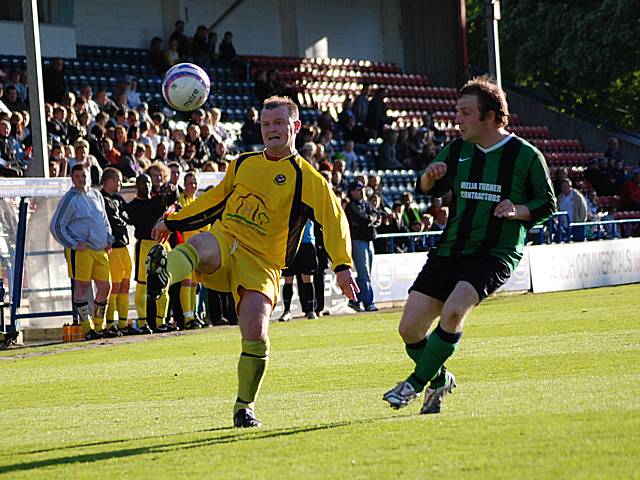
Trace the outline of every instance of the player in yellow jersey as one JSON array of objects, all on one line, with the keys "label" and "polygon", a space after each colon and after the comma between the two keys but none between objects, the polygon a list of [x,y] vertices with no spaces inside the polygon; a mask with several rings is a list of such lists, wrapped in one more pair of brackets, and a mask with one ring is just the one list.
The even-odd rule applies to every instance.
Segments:
[{"label": "player in yellow jersey", "polygon": [[[196,319],[197,299],[197,286],[195,270],[191,275],[187,277],[181,282],[180,289],[180,303],[184,317],[185,328],[190,329],[201,328],[203,325]],[[198,189],[198,180],[195,172],[187,172],[184,176],[183,180],[184,184],[184,191],[180,193],[178,201],[181,208],[184,208],[191,204],[196,198],[196,194]],[[188,231],[183,233],[183,237],[185,241],[197,234],[199,231]]]},{"label": "player in yellow jersey", "polygon": [[358,289],[351,272],[352,265],[349,227],[340,203],[323,177],[294,150],[295,138],[301,126],[297,105],[285,97],[271,97],[265,100],[261,115],[261,131],[266,150],[244,154],[231,163],[222,182],[202,195],[190,205],[156,224],[151,234],[160,242],[174,230],[195,230],[213,223],[209,230],[194,236],[168,254],[159,246],[150,249],[147,264],[148,293],[155,297],[163,292],[169,284],[181,281],[197,269],[202,275],[204,285],[217,290],[231,291],[236,301],[242,341],[242,351],[238,365],[238,393],[234,407],[234,426],[239,427],[257,427],[261,425],[252,410],[267,366],[269,349],[268,328],[270,316],[277,297],[281,270],[291,264],[300,244],[301,234],[308,218],[323,225],[325,244],[341,290],[350,300],[355,300]]}]

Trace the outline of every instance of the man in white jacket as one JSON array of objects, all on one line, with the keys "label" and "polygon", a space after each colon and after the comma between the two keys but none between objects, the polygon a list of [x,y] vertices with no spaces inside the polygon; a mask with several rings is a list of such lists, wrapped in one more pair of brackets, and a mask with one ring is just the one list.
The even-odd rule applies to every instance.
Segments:
[{"label": "man in white jacket", "polygon": [[[108,254],[113,242],[113,237],[106,213],[104,199],[98,191],[89,188],[89,173],[86,163],[77,163],[72,169],[71,176],[73,186],[62,198],[51,221],[50,230],[55,240],[65,247],[65,256],[70,277],[74,280],[73,302],[79,317],[87,340],[101,339],[106,307],[110,290],[110,275]],[[96,283],[95,310],[91,319],[87,298],[91,280]]]}]

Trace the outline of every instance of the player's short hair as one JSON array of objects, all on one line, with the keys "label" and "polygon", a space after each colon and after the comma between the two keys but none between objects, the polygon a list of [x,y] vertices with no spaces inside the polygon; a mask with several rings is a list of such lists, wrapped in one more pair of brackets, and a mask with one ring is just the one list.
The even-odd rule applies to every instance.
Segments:
[{"label": "player's short hair", "polygon": [[122,173],[117,169],[114,167],[106,167],[103,172],[101,179],[101,184],[103,184],[104,185],[107,180],[115,180],[122,177]]},{"label": "player's short hair", "polygon": [[286,106],[288,110],[290,119],[297,120],[299,117],[299,111],[298,107],[291,98],[284,96],[271,96],[264,101],[263,105],[263,109],[272,110],[277,108],[281,106]]},{"label": "player's short hair", "polygon": [[477,96],[478,102],[478,106],[480,113],[480,120],[484,120],[486,113],[493,111],[495,114],[495,120],[499,127],[503,127],[509,124],[509,112],[506,98],[506,94],[503,89],[499,87],[491,77],[487,75],[476,77],[473,78],[463,85],[459,92],[458,98],[467,95]]}]

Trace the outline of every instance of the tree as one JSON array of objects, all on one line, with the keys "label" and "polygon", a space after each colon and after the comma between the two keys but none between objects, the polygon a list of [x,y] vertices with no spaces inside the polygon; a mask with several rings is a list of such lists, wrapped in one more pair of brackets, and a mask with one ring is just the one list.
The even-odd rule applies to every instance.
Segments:
[{"label": "tree", "polygon": [[[501,0],[502,19],[499,23],[503,78],[630,130],[636,131],[640,126],[640,3],[636,0],[589,0],[579,1]],[[469,56],[471,65],[487,69],[487,51],[484,0],[467,0]]]}]

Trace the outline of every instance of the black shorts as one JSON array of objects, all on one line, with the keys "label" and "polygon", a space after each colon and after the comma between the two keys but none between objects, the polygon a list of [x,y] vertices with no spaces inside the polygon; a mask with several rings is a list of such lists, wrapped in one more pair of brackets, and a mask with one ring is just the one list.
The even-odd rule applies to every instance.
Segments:
[{"label": "black shorts", "polygon": [[283,269],[281,274],[284,276],[293,276],[300,274],[313,275],[317,270],[317,263],[316,250],[314,245],[310,243],[301,243],[297,253],[290,267]]},{"label": "black shorts", "polygon": [[507,281],[511,274],[510,268],[501,260],[496,257],[485,255],[472,255],[452,257],[439,256],[432,253],[428,257],[427,261],[409,291],[414,290],[439,300],[444,303],[452,292],[459,281],[465,281],[471,284],[477,292],[480,301],[482,301]]}]

